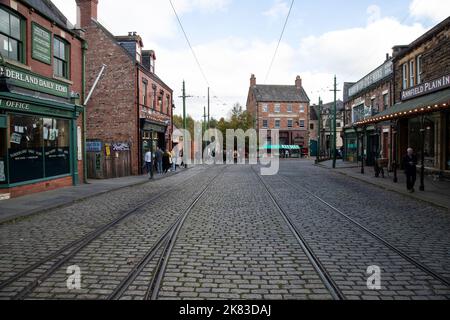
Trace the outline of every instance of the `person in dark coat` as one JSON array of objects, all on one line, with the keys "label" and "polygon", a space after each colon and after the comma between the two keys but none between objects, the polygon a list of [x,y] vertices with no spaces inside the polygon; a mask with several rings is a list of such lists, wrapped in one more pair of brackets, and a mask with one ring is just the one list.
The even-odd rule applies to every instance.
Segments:
[{"label": "person in dark coat", "polygon": [[155,153],[156,162],[157,168],[158,173],[161,174],[163,173],[163,154],[162,150],[158,147]]},{"label": "person in dark coat", "polygon": [[417,179],[417,166],[418,162],[417,157],[414,153],[414,151],[412,148],[408,148],[407,153],[404,157],[403,160],[403,165],[405,172],[407,180],[407,188],[410,193],[414,193],[415,191],[414,187]]},{"label": "person in dark coat", "polygon": [[163,164],[163,173],[167,173],[170,168],[170,155],[168,151],[166,150],[163,154],[163,160],[162,158]]}]

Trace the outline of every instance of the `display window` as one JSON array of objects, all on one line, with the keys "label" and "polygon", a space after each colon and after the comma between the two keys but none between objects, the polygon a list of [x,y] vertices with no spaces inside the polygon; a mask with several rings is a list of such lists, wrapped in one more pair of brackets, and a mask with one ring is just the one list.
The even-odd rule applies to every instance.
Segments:
[{"label": "display window", "polygon": [[49,118],[44,118],[37,116],[9,114],[9,126],[7,146],[8,160],[7,166],[9,175],[9,183],[12,184],[70,174],[70,126],[68,120]]}]

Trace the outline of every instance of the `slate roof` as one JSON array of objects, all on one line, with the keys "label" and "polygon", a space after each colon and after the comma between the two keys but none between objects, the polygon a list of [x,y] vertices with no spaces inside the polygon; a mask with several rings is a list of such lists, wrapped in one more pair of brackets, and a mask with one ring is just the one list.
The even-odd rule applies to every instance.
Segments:
[{"label": "slate roof", "polygon": [[257,102],[309,102],[310,100],[307,95],[303,88],[297,89],[295,85],[290,86],[288,85],[257,85],[252,88]]},{"label": "slate roof", "polygon": [[33,8],[55,22],[56,23],[69,29],[73,29],[74,27],[59,9],[49,0],[20,0],[25,4]]},{"label": "slate roof", "polygon": [[314,105],[312,107],[311,105],[310,112],[310,120],[313,121],[317,121],[318,119],[318,114],[317,110],[318,106]]}]

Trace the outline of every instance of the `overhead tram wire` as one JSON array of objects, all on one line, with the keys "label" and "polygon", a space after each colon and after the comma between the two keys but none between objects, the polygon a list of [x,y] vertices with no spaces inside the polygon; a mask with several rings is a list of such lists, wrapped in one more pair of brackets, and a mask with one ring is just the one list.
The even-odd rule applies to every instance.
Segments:
[{"label": "overhead tram wire", "polygon": [[277,46],[270,65],[267,73],[265,79],[264,83],[266,83],[270,74],[279,49],[279,47],[283,38],[286,27],[289,20],[289,19],[295,0],[292,0],[286,19],[280,36]]},{"label": "overhead tram wire", "polygon": [[173,10],[179,24],[186,40],[188,44],[192,54],[193,55],[199,69],[208,87],[211,87],[207,78],[199,61],[197,57],[185,30],[180,19],[176,10],[172,2],[172,0],[169,0],[171,6]]}]

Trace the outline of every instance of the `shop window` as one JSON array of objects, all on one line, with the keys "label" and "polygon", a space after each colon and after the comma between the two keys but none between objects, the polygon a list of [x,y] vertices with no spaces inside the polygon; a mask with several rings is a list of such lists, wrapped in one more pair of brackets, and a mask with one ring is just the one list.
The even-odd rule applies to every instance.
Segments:
[{"label": "shop window", "polygon": [[45,176],[48,177],[60,176],[61,175],[70,174],[70,136],[69,121],[67,120],[44,118],[43,121],[43,135],[45,159]]},{"label": "shop window", "polygon": [[54,46],[53,50],[54,54],[54,75],[60,77],[68,79],[69,77],[69,63],[70,51],[69,46],[66,42],[56,37],[54,39]]},{"label": "shop window", "polygon": [[17,61],[23,62],[23,41],[22,37],[23,23],[21,19],[17,16],[2,8],[0,8],[0,53],[6,58]]},{"label": "shop window", "polygon": [[38,117],[19,115],[10,115],[10,124],[8,152],[9,152],[9,169],[10,183],[17,183],[32,180],[40,179],[44,177],[44,173],[43,140],[42,119]]},{"label": "shop window", "polygon": [[450,170],[450,113],[448,113],[447,116],[447,127],[446,125],[447,131],[447,142],[446,153],[447,157],[446,162],[446,170]]},{"label": "shop window", "polygon": [[6,155],[7,154],[6,149],[6,140],[7,142],[6,135],[6,129],[4,128],[0,128],[0,184],[4,184],[7,183],[7,175],[6,177],[7,170],[6,166],[7,162]]}]

